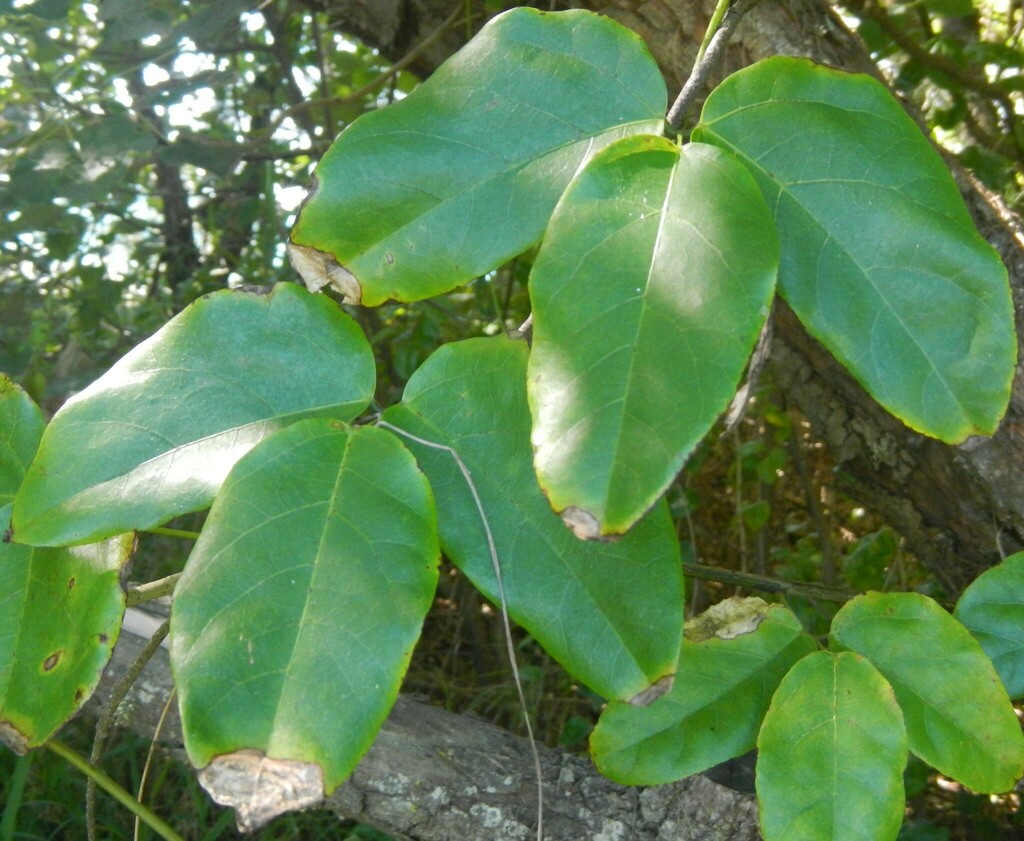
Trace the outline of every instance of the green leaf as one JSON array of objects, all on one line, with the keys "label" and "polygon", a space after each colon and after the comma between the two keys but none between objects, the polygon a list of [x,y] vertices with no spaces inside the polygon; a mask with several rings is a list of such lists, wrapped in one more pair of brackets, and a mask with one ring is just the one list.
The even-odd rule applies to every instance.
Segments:
[{"label": "green leaf", "polygon": [[291,258],[312,289],[331,283],[351,301],[373,306],[391,299],[411,301],[439,294],[492,269],[538,242],[562,191],[589,155],[616,139],[631,134],[661,132],[666,101],[665,84],[654,61],[638,36],[607,18],[583,11],[548,13],[520,7],[494,18],[464,47],[404,100],[361,118],[343,132],[316,167],[316,188],[300,213],[292,235]]},{"label": "green leaf", "polygon": [[624,533],[660,496],[732,398],[770,306],[778,264],[778,244],[771,215],[753,179],[733,156],[701,143],[680,149],[668,139],[642,136],[623,139],[596,155],[569,187],[555,211],[531,275],[530,290],[534,316],[529,385],[536,473],[552,505],[583,539]]},{"label": "green leaf", "polygon": [[[37,548],[0,541],[0,737],[0,741],[20,754],[43,743],[75,713],[92,694],[111,655],[120,630],[126,600],[119,581],[133,547],[133,535],[125,534],[101,543],[71,548]],[[9,504],[0,508],[0,530],[6,529],[12,512]]]},{"label": "green leaf", "polygon": [[888,841],[897,837],[903,820],[904,796],[902,773],[907,760],[907,736],[893,690],[870,662],[855,654],[818,652],[801,660],[783,680],[774,696],[758,740],[759,753],[756,778],[761,827],[765,841]]},{"label": "green leaf", "polygon": [[[646,708],[613,701],[605,709],[589,742],[595,764],[603,775],[626,785],[658,785],[684,778],[754,749],[762,720],[777,685],[794,664],[817,648],[815,641],[804,632],[796,616],[786,608],[754,598],[730,599],[713,606],[702,617],[720,617],[724,610],[740,608],[747,612],[740,621],[730,620],[706,635],[684,639],[672,690]],[[687,623],[687,637],[700,630],[692,621]]]},{"label": "green leaf", "polygon": [[[558,519],[540,491],[532,470],[525,379],[528,350],[525,342],[498,337],[451,343],[437,350],[410,379],[401,404],[386,411],[385,420],[431,442],[455,448],[471,472],[495,540],[510,614],[565,668],[600,695],[630,700],[675,671],[682,631],[683,596],[678,545],[665,506],[659,506],[619,542],[602,544],[577,541]],[[437,496],[442,550],[492,602],[498,603],[497,585],[483,525],[467,484],[450,453],[409,441]]]},{"label": "green leaf", "polygon": [[202,781],[216,798],[234,783],[247,785],[252,799],[236,805],[242,818],[259,808],[261,774],[273,769],[301,767],[309,773],[307,794],[315,799],[337,787],[368,748],[393,703],[436,587],[439,554],[433,498],[411,455],[392,434],[373,428],[350,429],[335,420],[307,419],[269,437],[239,461],[226,480],[176,589],[171,628],[171,661],[179,694],[186,748],[195,766],[209,766]]},{"label": "green leaf", "polygon": [[848,584],[858,590],[877,590],[883,587],[885,580],[885,571],[895,556],[898,546],[896,535],[890,528],[884,528],[876,532],[866,535],[858,540],[855,545],[842,561],[842,573]]},{"label": "green leaf", "polygon": [[731,76],[709,96],[693,138],[733,150],[750,168],[774,210],[782,247],[779,289],[809,331],[826,346],[885,408],[916,430],[954,444],[975,433],[993,433],[1007,405],[1016,359],[1016,340],[1007,274],[997,254],[976,230],[947,167],[913,121],[877,80],[813,65],[805,60],[780,57],[764,60]]},{"label": "green leaf", "polygon": [[1005,559],[1002,563],[979,576],[964,592],[957,603],[954,615],[972,634],[992,661],[1010,697],[1015,698],[1024,697],[1024,553],[1017,553]]},{"label": "green leaf", "polygon": [[0,373],[0,507],[11,502],[23,480],[25,472],[36,452],[45,424],[42,413],[28,395],[14,382]]},{"label": "green leaf", "polygon": [[905,717],[910,750],[944,774],[981,793],[1007,792],[1024,772],[1024,737],[1007,695],[992,664],[970,633],[933,601],[917,593],[869,593],[849,601],[834,618],[831,633],[833,648],[854,650],[869,659],[892,685]]},{"label": "green leaf", "polygon": [[349,421],[367,406],[374,390],[374,362],[366,339],[354,321],[326,297],[312,295],[295,284],[280,284],[268,295],[226,291],[201,298],[115,364],[105,375],[67,402],[51,422],[15,501],[13,523],[16,541],[36,545],[74,544],[160,524],[176,515],[206,508],[237,458],[272,432],[311,414]]}]

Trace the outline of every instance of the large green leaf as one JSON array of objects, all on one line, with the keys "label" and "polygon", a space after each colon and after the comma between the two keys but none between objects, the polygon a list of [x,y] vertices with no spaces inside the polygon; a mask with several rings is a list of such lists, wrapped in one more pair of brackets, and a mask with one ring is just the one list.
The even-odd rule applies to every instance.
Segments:
[{"label": "large green leaf", "polygon": [[[551,510],[538,487],[532,470],[525,379],[528,349],[525,342],[496,337],[449,344],[436,351],[409,380],[402,403],[385,412],[385,420],[431,442],[455,448],[470,471],[495,539],[510,613],[569,671],[606,698],[631,699],[675,670],[682,631],[683,596],[678,545],[665,507],[660,505],[619,542],[604,544],[577,541]],[[498,602],[497,585],[481,519],[466,482],[450,453],[410,442],[437,496],[442,549],[489,599]]]},{"label": "large green leaf", "polygon": [[534,318],[529,383],[536,470],[550,502],[580,537],[590,538],[625,533],[659,497],[732,398],[772,300],[778,263],[778,243],[771,214],[749,172],[730,154],[700,143],[680,148],[665,138],[642,136],[623,139],[598,154],[573,181],[558,205],[531,274],[530,291]]},{"label": "large green leaf", "polygon": [[237,458],[270,433],[304,417],[317,414],[350,421],[368,405],[374,386],[374,362],[367,342],[356,323],[327,298],[310,294],[296,284],[280,284],[268,295],[223,291],[198,300],[114,365],[104,376],[68,401],[51,422],[15,501],[13,524],[16,541],[36,545],[62,545],[87,542],[129,530],[155,526],[176,515],[206,508]]},{"label": "large green leaf", "polygon": [[907,738],[899,708],[891,688],[871,663],[855,654],[819,652],[802,659],[783,680],[773,699],[758,740],[759,753],[756,778],[762,831],[765,841],[891,841],[899,833],[904,811],[903,769],[907,761]]},{"label": "large green leaf", "polygon": [[946,165],[917,127],[881,84],[869,77],[824,68],[799,59],[780,57],[765,60],[728,78],[708,98],[693,138],[731,149],[747,163],[774,209],[782,246],[780,289],[798,316],[884,407],[916,430],[955,443],[974,433],[992,433],[1005,410],[1016,361],[1016,340],[1007,274],[998,256],[976,230]]},{"label": "large green leaf", "polygon": [[352,301],[374,306],[390,299],[414,300],[436,295],[494,268],[538,241],[561,193],[587,157],[612,141],[628,134],[661,132],[667,95],[661,74],[640,38],[609,19],[583,11],[545,13],[521,7],[494,18],[470,42],[405,99],[359,119],[341,134],[316,168],[316,188],[301,211],[292,235],[291,257],[313,289],[330,282]]},{"label": "large green leaf", "polygon": [[226,797],[239,785],[246,794],[236,805],[243,822],[260,823],[263,778],[290,771],[307,782],[295,787],[314,800],[336,787],[350,772],[370,744],[393,703],[436,586],[439,553],[433,497],[412,456],[393,435],[374,428],[349,429],[335,420],[309,419],[269,437],[238,462],[223,485],[176,589],[171,628],[171,661],[179,694],[186,747],[193,764],[208,767],[202,781],[216,798]]},{"label": "large green leaf", "polygon": [[791,611],[779,605],[769,606],[760,599],[731,599],[717,604],[699,618],[713,620],[717,625],[709,633],[699,633],[707,623],[688,622],[672,690],[649,706],[639,707],[615,701],[609,702],[590,739],[590,749],[596,765],[603,774],[626,785],[657,785],[681,779],[751,750],[755,745],[761,722],[779,682],[795,663],[818,647]]},{"label": "large green leaf", "polygon": [[[120,584],[122,571],[133,549],[133,535],[127,534],[96,544],[70,548],[37,548],[0,541],[0,741],[20,753],[43,743],[79,709],[93,692],[112,653],[120,630],[126,599]],[[8,527],[11,511],[11,504],[0,507],[0,531]]]},{"label": "large green leaf", "polygon": [[1024,553],[1018,553],[1005,559],[1002,563],[979,576],[963,593],[953,614],[972,634],[992,661],[1010,697],[1015,698],[1024,697]]},{"label": "large green leaf", "polygon": [[41,411],[20,387],[0,373],[0,506],[12,501],[23,480],[26,471],[36,452],[45,424]]},{"label": "large green leaf", "polygon": [[833,648],[854,650],[870,660],[892,685],[903,712],[911,751],[932,766],[977,791],[993,793],[1008,791],[1024,772],[1024,737],[1006,692],[992,664],[970,633],[932,600],[916,593],[870,593],[851,600],[834,616],[831,632]]}]

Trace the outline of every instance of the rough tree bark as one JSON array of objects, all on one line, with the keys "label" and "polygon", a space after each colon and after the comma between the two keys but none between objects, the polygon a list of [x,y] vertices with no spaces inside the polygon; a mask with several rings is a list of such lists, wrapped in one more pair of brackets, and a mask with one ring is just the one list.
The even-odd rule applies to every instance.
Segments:
[{"label": "rough tree bark", "polygon": [[[909,548],[943,581],[951,597],[1003,553],[1024,547],[1024,472],[1017,468],[1024,456],[1024,380],[1017,376],[1007,418],[993,439],[973,439],[955,448],[922,438],[886,414],[801,327],[784,306],[778,309],[771,356],[774,375],[787,401],[802,412],[832,451],[843,490],[879,513],[904,537]],[[477,720],[448,714],[404,698],[352,779],[331,796],[328,808],[405,837],[479,839],[529,838],[533,811],[530,753],[524,741]],[[755,808],[751,799],[700,777],[656,789],[627,789],[600,778],[585,759],[545,750],[543,759],[549,820],[548,839],[755,839]],[[741,25],[730,49],[725,73],[772,54],[804,55],[836,66],[878,74],[862,47],[823,0],[763,0]],[[687,76],[714,0],[595,0],[572,4],[608,14],[638,32],[649,45],[674,93]],[[437,29],[452,11],[453,0],[307,0],[310,7],[327,12],[335,27],[357,35],[396,61]],[[983,233],[1000,252],[1010,271],[1015,301],[1024,299],[1024,240],[1017,222],[1000,213],[967,177],[958,174],[968,205]],[[165,659],[153,663],[137,688],[126,719],[145,733],[146,711],[161,705],[170,684]],[[411,68],[424,76],[465,42],[466,28],[461,20],[419,53]],[[116,655],[121,665],[134,643],[127,634]],[[473,29],[483,23],[482,4],[474,1]],[[562,4],[538,3],[545,9]]]},{"label": "rough tree bark", "polygon": [[[907,546],[942,582],[951,599],[983,570],[1024,545],[1024,472],[1016,467],[1024,462],[1024,378],[1016,377],[1009,412],[994,438],[974,438],[954,448],[912,432],[882,410],[819,344],[811,339],[784,305],[777,314],[771,353],[772,371],[786,401],[807,416],[816,435],[827,444],[835,461],[838,487],[886,519],[903,537]],[[825,0],[762,0],[744,19],[733,38],[721,76],[773,54],[800,55],[850,70],[879,74],[862,45]],[[534,3],[541,8],[582,7],[606,14],[636,31],[646,41],[663,72],[673,96],[688,75],[715,0],[586,0],[572,3]],[[396,60],[439,26],[452,9],[451,0],[310,0],[310,4],[327,11],[337,28],[353,32]],[[1009,269],[1015,302],[1024,301],[1024,229],[964,174],[956,172],[962,191],[980,230],[998,250]],[[413,68],[425,74],[466,40],[466,27],[461,20],[420,54]],[[475,29],[483,23],[482,3],[473,3]],[[1018,305],[1018,336],[1024,326]]]}]

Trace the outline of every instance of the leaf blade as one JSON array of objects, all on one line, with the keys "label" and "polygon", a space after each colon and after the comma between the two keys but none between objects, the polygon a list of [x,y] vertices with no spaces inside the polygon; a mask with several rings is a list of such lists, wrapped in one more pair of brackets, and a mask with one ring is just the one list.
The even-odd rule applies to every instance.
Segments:
[{"label": "leaf blade", "polygon": [[13,524],[16,540],[37,545],[83,543],[125,531],[158,525],[174,516],[207,507],[230,468],[243,453],[275,430],[308,415],[326,415],[349,421],[368,405],[374,385],[374,363],[367,341],[353,321],[326,298],[311,295],[294,284],[280,284],[267,296],[226,290],[200,299],[120,360],[105,375],[67,402],[50,423],[15,501]]},{"label": "leaf blade", "polygon": [[783,246],[780,290],[804,324],[884,407],[913,429],[954,444],[975,433],[992,433],[1006,409],[1016,357],[1016,338],[1006,271],[994,250],[981,238],[945,165],[911,120],[880,84],[868,77],[819,67],[804,60],[774,57],[733,75],[709,97],[694,137],[733,150],[748,163],[774,209]]},{"label": "leaf blade", "polygon": [[965,628],[930,599],[915,593],[871,593],[851,599],[834,617],[830,636],[834,649],[853,650],[870,660],[891,684],[903,712],[911,751],[934,767],[979,792],[996,793],[1009,790],[1024,772],[1024,738],[1005,690],[990,660]]},{"label": "leaf blade", "polygon": [[578,509],[599,525],[590,532],[574,511],[577,534],[583,538],[623,534],[660,496],[731,399],[769,309],[777,272],[778,246],[773,220],[755,182],[732,155],[703,144],[689,144],[681,150],[665,138],[633,137],[616,142],[594,157],[574,180],[558,204],[530,277],[534,323],[528,379],[537,475],[556,512]]},{"label": "leaf blade", "polygon": [[293,231],[291,252],[300,271],[315,287],[331,281],[352,301],[374,306],[391,299],[409,301],[436,295],[500,265],[538,241],[560,193],[587,155],[619,136],[661,130],[667,92],[657,67],[639,38],[618,24],[587,12],[539,13],[531,9],[514,9],[491,20],[477,36],[404,100],[361,118],[344,131],[317,167],[317,186],[301,212]]},{"label": "leaf blade", "polygon": [[[527,348],[524,342],[499,337],[451,343],[435,352],[409,381],[402,403],[385,411],[384,420],[424,439],[456,449],[468,467],[479,492],[497,547],[510,613],[569,671],[604,697],[631,699],[674,671],[682,630],[682,585],[677,543],[664,507],[657,508],[620,542],[604,544],[579,542],[562,525],[539,490],[532,470],[525,382]],[[464,479],[450,454],[412,442],[408,443],[429,478],[438,502],[442,549],[488,599],[498,604],[497,586],[480,516]]]},{"label": "leaf blade", "polygon": [[801,660],[783,680],[768,711],[758,740],[757,789],[762,830],[766,841],[823,841],[840,838],[885,841],[896,838],[903,820],[904,796],[902,772],[907,760],[907,740],[900,712],[891,688],[870,662],[856,654],[817,652]]},{"label": "leaf blade", "polygon": [[[171,629],[171,654],[188,753],[194,765],[208,767],[215,758],[234,757],[240,764],[239,775],[259,774],[259,762],[246,762],[246,750],[268,759],[320,768],[320,783],[328,793],[350,773],[392,706],[436,585],[438,555],[435,512],[429,487],[407,450],[390,434],[373,428],[349,429],[334,421],[310,418],[269,437],[239,461],[225,483],[177,587]],[[228,785],[221,771],[214,788]]]}]

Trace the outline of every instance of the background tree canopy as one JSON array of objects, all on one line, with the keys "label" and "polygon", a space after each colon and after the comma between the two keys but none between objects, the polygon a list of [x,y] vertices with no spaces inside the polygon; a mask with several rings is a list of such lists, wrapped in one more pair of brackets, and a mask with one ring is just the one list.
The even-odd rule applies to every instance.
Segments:
[{"label": "background tree canopy", "polygon": [[[443,0],[366,3],[337,0],[102,0],[0,0],[0,366],[50,412],[198,296],[218,289],[295,280],[284,247],[317,163],[336,135],[358,117],[403,97],[494,15],[515,3]],[[686,560],[717,568],[702,583],[693,569],[687,594],[694,613],[744,586],[789,587],[788,602],[811,632],[824,633],[845,592],[886,586],[953,600],[981,569],[1024,545],[1024,493],[1009,473],[1019,401],[1016,391],[1006,435],[971,461],[879,421],[855,386],[846,386],[784,310],[769,365],[752,385],[754,398],[740,422],[704,441],[668,494]],[[968,175],[1001,200],[1007,215],[982,229],[1007,260],[1018,301],[1024,279],[1018,214],[1024,209],[1024,10],[1020,0],[925,0],[905,4],[882,0],[764,0],[738,31],[720,76],[775,52],[800,54],[883,77],[927,128],[965,184]],[[421,362],[443,342],[515,329],[530,311],[525,284],[534,255],[528,254],[447,294],[416,304],[350,309],[372,344],[378,365],[377,402],[391,405]],[[459,575],[448,569],[405,690],[425,694],[451,710],[480,713],[513,730],[521,726],[494,613]],[[906,774],[912,801],[906,839],[1004,838],[1021,827],[1017,796],[995,800],[949,786],[920,762]],[[674,96],[684,80],[714,4],[664,0],[641,4],[622,2],[534,3],[545,10],[579,6],[611,14],[648,41]],[[526,634],[518,633],[529,700],[546,742],[574,750],[584,746],[601,700],[574,684]],[[229,837],[226,823],[169,761],[156,787],[156,811],[169,818],[181,813],[189,837]],[[52,798],[53,768],[3,754],[9,804],[28,779],[27,800]],[[74,797],[19,818],[18,829],[45,838],[80,819]],[[133,577],[144,580],[181,568],[179,549],[159,543],[137,561]],[[137,772],[139,745],[126,743],[119,769],[129,785]],[[111,811],[103,834],[127,838],[122,817]],[[322,831],[282,822],[279,833]],[[0,838],[12,837],[14,825],[3,819]]]}]

